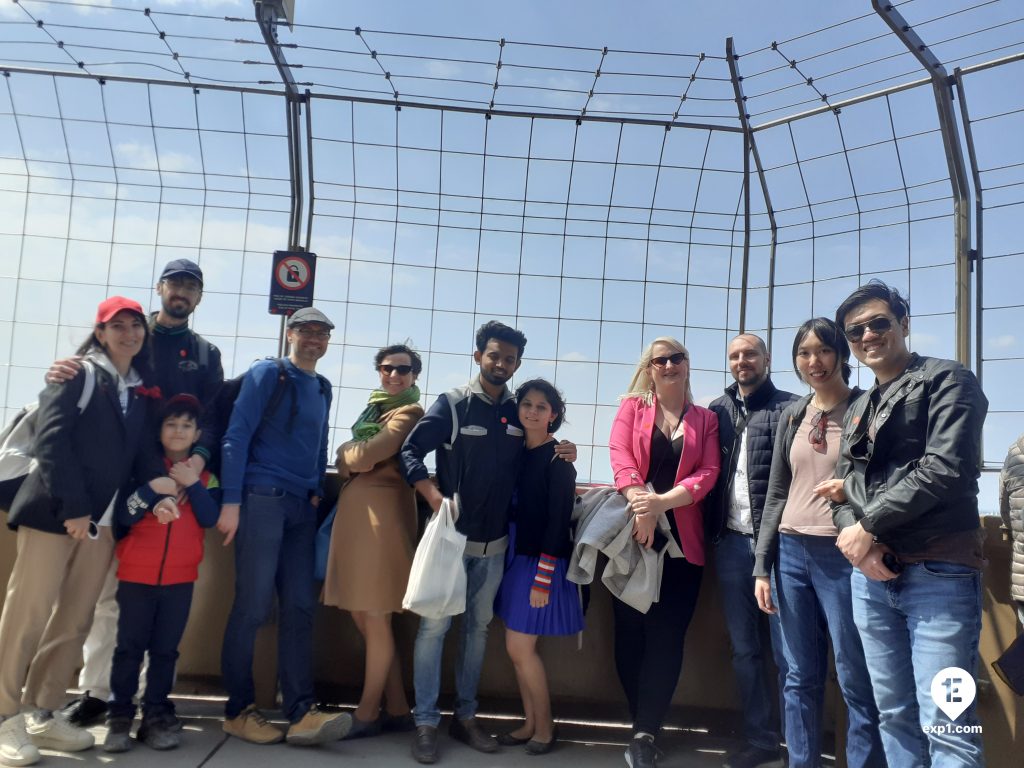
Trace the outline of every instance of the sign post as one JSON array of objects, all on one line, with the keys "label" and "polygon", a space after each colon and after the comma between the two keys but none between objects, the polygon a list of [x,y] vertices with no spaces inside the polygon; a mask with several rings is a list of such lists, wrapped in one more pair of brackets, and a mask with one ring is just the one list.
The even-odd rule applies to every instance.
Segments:
[{"label": "sign post", "polygon": [[269,298],[269,313],[289,316],[299,309],[312,306],[315,278],[316,254],[303,251],[274,251]]}]

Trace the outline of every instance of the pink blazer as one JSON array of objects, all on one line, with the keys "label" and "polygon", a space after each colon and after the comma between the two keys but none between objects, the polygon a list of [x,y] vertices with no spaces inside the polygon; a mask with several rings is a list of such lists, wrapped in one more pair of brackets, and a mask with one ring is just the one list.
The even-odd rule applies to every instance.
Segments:
[{"label": "pink blazer", "polygon": [[[701,502],[714,486],[720,471],[720,456],[717,415],[702,407],[691,404],[683,419],[684,446],[674,485],[684,485],[695,500],[691,505],[673,509],[685,558],[695,565],[705,565],[703,521]],[[609,441],[610,458],[616,487],[619,491],[631,485],[644,485],[650,466],[651,443],[657,409],[656,397],[651,406],[645,405],[641,397],[631,397],[623,400],[614,420]]]}]

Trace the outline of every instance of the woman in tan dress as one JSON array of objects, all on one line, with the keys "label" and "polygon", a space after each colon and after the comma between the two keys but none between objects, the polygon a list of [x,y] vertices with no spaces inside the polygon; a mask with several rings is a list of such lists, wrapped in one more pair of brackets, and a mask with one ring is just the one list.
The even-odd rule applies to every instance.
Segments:
[{"label": "woman in tan dress", "polygon": [[[410,730],[414,727],[395,650],[390,614],[400,611],[412,561],[416,528],[415,492],[404,479],[396,457],[406,437],[424,413],[415,382],[423,366],[420,355],[406,345],[393,345],[380,350],[374,360],[380,376],[380,388],[372,392],[367,407],[353,426],[353,439],[338,448],[337,466],[345,485],[338,500],[329,553],[322,602],[350,612],[367,645],[363,693],[347,738],[377,735],[381,730]],[[386,713],[381,713],[382,699],[386,701]]]}]

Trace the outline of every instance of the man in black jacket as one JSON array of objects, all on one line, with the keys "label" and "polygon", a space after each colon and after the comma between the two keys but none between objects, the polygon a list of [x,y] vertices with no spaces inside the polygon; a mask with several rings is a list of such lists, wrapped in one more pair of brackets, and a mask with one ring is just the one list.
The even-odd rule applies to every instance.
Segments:
[{"label": "man in black jacket", "polygon": [[832,492],[833,518],[840,531],[837,546],[855,567],[852,578],[853,612],[860,634],[880,716],[880,732],[888,763],[892,767],[934,765],[983,766],[982,741],[973,706],[981,617],[981,571],[984,561],[977,499],[982,429],[988,404],[972,371],[953,361],[919,356],[908,351],[909,306],[896,290],[874,280],[856,290],[837,309],[836,320],[845,333],[855,356],[875,374],[876,384],[850,407],[844,425],[836,476],[844,482]]},{"label": "man in black jacket", "polygon": [[[151,346],[155,380],[165,399],[181,394],[193,395],[205,406],[201,439],[194,447],[190,462],[200,474],[211,460],[217,458],[220,434],[213,426],[217,421],[211,405],[224,379],[220,349],[189,328],[188,319],[202,300],[203,274],[198,264],[187,259],[176,259],[166,264],[155,289],[161,300],[161,309],[151,315]],[[115,644],[117,617],[115,562],[97,604],[92,627],[84,645],[85,664],[79,676],[79,686],[86,692],[68,704],[63,711],[73,725],[85,726],[98,722],[106,712],[111,664]],[[81,368],[76,359],[56,361],[46,377],[52,382],[65,381],[75,376]]]},{"label": "man in black jacket", "polygon": [[773,703],[770,667],[766,646],[770,644],[779,674],[779,690],[786,671],[778,615],[768,616],[760,611],[754,597],[754,557],[756,538],[766,498],[776,430],[783,409],[798,397],[775,388],[769,376],[770,359],[764,341],[754,334],[739,334],[728,346],[728,365],[735,382],[709,407],[718,415],[721,456],[721,473],[707,505],[706,536],[715,543],[715,564],[724,613],[733,649],[733,664],[743,708],[745,747],[725,761],[724,768],[753,768],[780,765],[780,707]]}]

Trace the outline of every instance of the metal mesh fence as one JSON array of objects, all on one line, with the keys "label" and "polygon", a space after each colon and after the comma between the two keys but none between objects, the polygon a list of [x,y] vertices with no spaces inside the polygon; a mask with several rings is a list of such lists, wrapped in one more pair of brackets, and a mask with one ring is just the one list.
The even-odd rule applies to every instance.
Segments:
[{"label": "metal mesh fence", "polygon": [[[106,4],[102,16],[78,13],[90,3],[28,0],[0,12],[0,288],[0,380],[6,416],[37,395],[45,367],[84,338],[97,301],[115,291],[155,304],[152,288],[165,261],[188,256],[203,265],[207,287],[193,326],[222,349],[229,376],[276,349],[280,320],[265,313],[271,251],[293,245],[318,253],[316,303],[339,325],[321,369],[337,386],[332,441],[341,443],[375,382],[371,355],[382,344],[408,339],[424,353],[426,400],[470,378],[474,328],[491,317],[522,328],[529,340],[519,380],[539,374],[555,381],[570,402],[564,435],[580,445],[579,478],[608,479],[606,439],[614,410],[645,342],[660,334],[676,335],[691,351],[695,396],[706,403],[726,385],[725,344],[741,327],[771,340],[777,385],[803,392],[788,362],[793,329],[813,314],[831,316],[840,300],[865,279],[878,276],[910,294],[913,350],[971,362],[982,377],[993,408],[986,429],[986,460],[995,467],[1024,423],[1012,384],[1022,372],[1020,276],[1024,257],[1013,226],[1022,201],[1021,11],[1011,2],[900,3],[806,34],[741,52],[729,40],[716,54],[616,50],[300,24],[273,32],[251,19]],[[883,21],[900,13],[950,75],[938,89],[912,48]],[[944,120],[935,95],[944,89],[955,98],[955,121]]]}]

